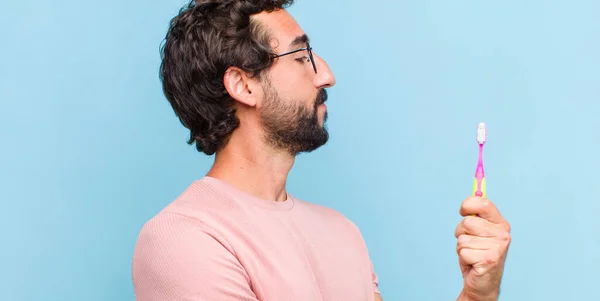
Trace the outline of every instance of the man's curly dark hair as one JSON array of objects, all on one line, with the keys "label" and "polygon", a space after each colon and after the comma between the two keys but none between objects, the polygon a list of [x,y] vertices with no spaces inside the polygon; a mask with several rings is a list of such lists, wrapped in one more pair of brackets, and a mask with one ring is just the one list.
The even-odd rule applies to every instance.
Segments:
[{"label": "man's curly dark hair", "polygon": [[272,50],[269,44],[270,34],[250,16],[265,11],[270,12],[293,4],[293,0],[193,0],[180,10],[177,16],[172,19],[161,51],[160,77],[165,95],[182,124],[190,130],[190,139],[186,142],[191,145],[195,143],[198,151],[211,155],[225,145],[232,132],[239,126],[239,120],[235,114],[234,101],[224,88],[223,77],[229,67],[236,66],[254,76],[258,76],[272,65]]}]

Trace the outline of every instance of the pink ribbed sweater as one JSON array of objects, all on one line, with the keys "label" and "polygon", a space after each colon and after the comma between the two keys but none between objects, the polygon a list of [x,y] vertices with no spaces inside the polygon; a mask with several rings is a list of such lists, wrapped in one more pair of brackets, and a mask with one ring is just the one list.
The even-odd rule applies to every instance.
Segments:
[{"label": "pink ribbed sweater", "polygon": [[378,279],[373,270],[365,243],[357,227],[342,215],[334,210],[299,200],[289,195],[286,202],[274,202],[256,198],[214,178],[205,177],[194,183],[172,203],[145,224],[140,232],[133,256],[132,277],[137,301],[213,300],[252,301],[372,301],[378,289]]}]

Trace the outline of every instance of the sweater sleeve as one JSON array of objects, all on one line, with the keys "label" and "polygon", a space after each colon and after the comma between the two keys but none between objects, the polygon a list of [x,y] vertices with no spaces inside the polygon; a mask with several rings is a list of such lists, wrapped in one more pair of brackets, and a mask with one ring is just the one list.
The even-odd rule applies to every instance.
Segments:
[{"label": "sweater sleeve", "polygon": [[232,252],[227,247],[226,242],[218,239],[218,235],[199,221],[182,215],[167,213],[162,213],[145,224],[140,232],[133,256],[132,267],[132,278],[137,301],[165,301],[184,300],[188,301],[219,300],[246,301],[258,301],[251,288],[250,281],[243,267]]}]

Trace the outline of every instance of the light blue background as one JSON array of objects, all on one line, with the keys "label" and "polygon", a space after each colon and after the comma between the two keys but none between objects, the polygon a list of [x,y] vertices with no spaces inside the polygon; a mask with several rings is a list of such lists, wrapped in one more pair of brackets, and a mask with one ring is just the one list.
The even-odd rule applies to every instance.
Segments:
[{"label": "light blue background", "polygon": [[[289,189],[299,197],[339,209],[361,228],[380,279],[384,300],[454,300],[461,288],[453,231],[460,218],[458,211],[461,201],[470,193],[476,161],[475,127],[482,120],[490,127],[485,159],[489,195],[513,226],[513,240],[506,268],[502,300],[600,300],[598,287],[600,264],[599,174],[600,84],[600,1],[424,1],[299,0],[291,10],[311,38],[316,52],[328,61],[338,80],[329,100],[331,142],[316,153],[300,156],[291,175]],[[190,182],[202,176],[212,161],[185,144],[188,135],[163,97],[158,79],[159,47],[169,21],[185,1],[7,1],[2,2],[0,13],[0,200],[1,257],[0,300],[134,300],[130,274],[131,257],[137,234],[144,222],[175,198]]]}]

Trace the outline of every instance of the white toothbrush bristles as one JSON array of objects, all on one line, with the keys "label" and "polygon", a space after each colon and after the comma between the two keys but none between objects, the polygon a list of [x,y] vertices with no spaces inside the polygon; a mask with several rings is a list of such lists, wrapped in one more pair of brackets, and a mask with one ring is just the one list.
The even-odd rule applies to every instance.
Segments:
[{"label": "white toothbrush bristles", "polygon": [[478,144],[483,144],[486,142],[487,136],[486,127],[485,123],[482,122],[478,124],[477,131],[477,140]]}]

